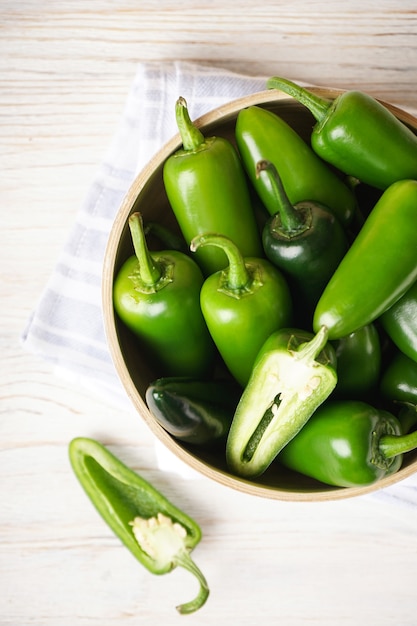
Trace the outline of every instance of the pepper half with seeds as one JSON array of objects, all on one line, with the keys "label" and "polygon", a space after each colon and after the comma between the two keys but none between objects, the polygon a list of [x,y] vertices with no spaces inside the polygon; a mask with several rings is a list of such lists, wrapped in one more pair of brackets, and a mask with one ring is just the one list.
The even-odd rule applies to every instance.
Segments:
[{"label": "pepper half with seeds", "polygon": [[201,585],[196,599],[176,607],[180,614],[192,613],[204,605],[209,595],[209,590],[205,577],[189,555],[192,550],[200,541],[202,534],[199,525],[191,518],[176,507],[149,483],[124,464],[101,444],[93,439],[79,437],[70,441],[69,454],[71,465],[81,485],[101,516],[132,554],[152,573],[158,575],[168,573],[177,566],[181,566],[195,575]]},{"label": "pepper half with seeds", "polygon": [[251,377],[242,395],[233,419],[226,446],[226,454],[228,465],[236,474],[247,477],[260,475],[266,470],[282,449],[303,427],[320,404],[325,401],[336,386],[335,355],[332,347],[327,344],[327,329],[323,326],[316,335],[297,329],[282,329],[274,333],[266,340],[257,357]]}]

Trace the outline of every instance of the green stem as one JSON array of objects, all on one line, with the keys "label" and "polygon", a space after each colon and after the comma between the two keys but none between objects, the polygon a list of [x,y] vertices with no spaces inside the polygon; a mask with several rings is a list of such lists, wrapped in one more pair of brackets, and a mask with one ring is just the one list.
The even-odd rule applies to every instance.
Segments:
[{"label": "green stem", "polygon": [[175,556],[175,565],[180,566],[194,574],[198,581],[199,581],[200,587],[198,594],[194,599],[186,603],[184,603],[176,607],[178,612],[181,614],[188,614],[194,612],[203,606],[209,595],[209,588],[206,580],[201,571],[191,558],[187,551],[182,551]]},{"label": "green stem", "polygon": [[134,212],[129,218],[129,226],[132,238],[133,245],[136,256],[138,260],[140,277],[143,283],[147,286],[154,286],[160,278],[161,274],[160,270],[153,260],[147,245],[143,227],[143,222],[141,214],[138,212]]},{"label": "green stem", "polygon": [[198,149],[205,141],[205,137],[201,132],[192,122],[189,115],[186,101],[182,96],[177,100],[175,109],[176,115],[176,120],[183,145],[184,150],[191,151]]},{"label": "green stem", "polygon": [[194,252],[200,247],[211,245],[221,248],[225,253],[228,259],[229,265],[227,272],[227,285],[230,290],[242,290],[249,283],[250,277],[246,267],[244,259],[238,248],[231,239],[225,236],[212,233],[207,233],[202,235],[197,236],[191,241],[190,248]]},{"label": "green stem", "polygon": [[308,108],[316,120],[319,122],[323,120],[327,114],[332,101],[318,96],[287,79],[279,77],[272,77],[267,80],[267,89],[277,89],[291,96]]},{"label": "green stem", "polygon": [[281,223],[283,233],[289,237],[294,236],[306,230],[306,224],[301,213],[294,208],[286,193],[280,176],[274,164],[266,160],[260,160],[256,166],[256,176],[258,179],[262,172],[265,172],[268,177],[277,201],[277,207]]},{"label": "green stem", "polygon": [[308,343],[302,344],[294,354],[298,360],[302,360],[306,362],[306,363],[310,362],[315,361],[317,357],[326,345],[328,338],[328,331],[327,327],[323,325],[315,336]]},{"label": "green stem", "polygon": [[413,432],[405,435],[391,435],[387,434],[382,436],[379,441],[378,447],[381,453],[388,459],[413,450],[417,448],[417,431]]}]

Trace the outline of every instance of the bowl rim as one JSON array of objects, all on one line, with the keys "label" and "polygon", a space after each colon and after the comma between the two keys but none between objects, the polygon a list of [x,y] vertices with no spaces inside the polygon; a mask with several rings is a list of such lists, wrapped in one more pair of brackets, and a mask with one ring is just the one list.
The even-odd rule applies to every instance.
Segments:
[{"label": "bowl rim", "polygon": [[[115,216],[110,232],[105,250],[102,277],[102,309],[105,333],[111,357],[117,374],[133,406],[158,440],[171,453],[197,473],[222,485],[253,496],[283,501],[302,502],[335,501],[372,493],[396,484],[417,472],[417,460],[395,472],[370,485],[357,487],[334,487],[318,484],[317,490],[299,491],[272,485],[270,486],[256,483],[211,466],[186,449],[159,425],[150,412],[145,401],[137,390],[131,378],[119,345],[116,329],[116,322],[112,299],[114,275],[114,264],[121,237],[134,203],[152,176],[169,156],[182,146],[180,135],[176,132],[155,154],[135,177],[124,196]],[[193,121],[201,129],[233,116],[241,109],[250,106],[265,105],[282,102],[295,102],[293,98],[275,89],[256,92],[234,99],[211,110]],[[395,105],[379,99],[377,100],[386,107],[403,122],[417,129],[417,118]],[[316,86],[308,86],[309,90],[325,98],[334,99],[346,91],[342,89]]]}]

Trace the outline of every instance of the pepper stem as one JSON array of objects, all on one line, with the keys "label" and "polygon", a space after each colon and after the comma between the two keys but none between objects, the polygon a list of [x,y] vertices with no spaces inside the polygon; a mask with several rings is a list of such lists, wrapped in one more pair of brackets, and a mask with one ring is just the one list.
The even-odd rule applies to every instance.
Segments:
[{"label": "pepper stem", "polygon": [[175,111],[176,115],[176,120],[183,145],[184,150],[191,151],[195,150],[201,146],[205,141],[205,137],[197,127],[191,121],[188,110],[186,101],[183,97],[179,97],[176,103]]},{"label": "pepper stem", "polygon": [[214,233],[206,233],[193,238],[190,245],[190,249],[194,252],[200,247],[211,245],[221,248],[227,256],[229,264],[227,271],[227,285],[230,290],[234,291],[243,290],[250,281],[250,277],[246,267],[244,259],[238,248],[231,239],[225,236]]},{"label": "pepper stem", "polygon": [[317,357],[326,345],[328,338],[328,329],[324,324],[319,330],[315,336],[308,342],[300,345],[294,354],[297,359],[305,361],[307,363],[313,361],[315,361]]},{"label": "pepper stem", "polygon": [[192,573],[197,579],[199,581],[200,587],[198,594],[194,599],[186,603],[176,606],[177,611],[181,614],[188,614],[196,611],[204,605],[209,595],[209,588],[206,580],[201,571],[191,558],[188,552],[184,550],[175,555],[174,560],[176,566],[180,566]]},{"label": "pepper stem", "polygon": [[279,77],[272,77],[268,79],[266,84],[268,89],[277,89],[291,96],[308,108],[316,120],[320,122],[324,119],[332,102],[331,100],[322,98],[287,79]]},{"label": "pepper stem", "polygon": [[144,232],[142,216],[138,211],[129,216],[129,225],[135,254],[138,260],[139,268],[140,278],[144,285],[149,286],[153,286],[160,279],[161,275],[160,270],[153,260],[148,248]]},{"label": "pepper stem", "polygon": [[387,458],[391,458],[411,451],[417,448],[417,431],[415,431],[405,435],[392,435],[386,434],[381,436],[378,444],[378,448],[382,455]]},{"label": "pepper stem", "polygon": [[277,211],[279,214],[283,233],[289,237],[295,236],[295,235],[305,231],[307,227],[301,213],[297,211],[290,201],[286,193],[280,176],[274,164],[267,160],[260,160],[256,166],[256,177],[259,178],[262,172],[266,173],[268,177],[277,201]]}]

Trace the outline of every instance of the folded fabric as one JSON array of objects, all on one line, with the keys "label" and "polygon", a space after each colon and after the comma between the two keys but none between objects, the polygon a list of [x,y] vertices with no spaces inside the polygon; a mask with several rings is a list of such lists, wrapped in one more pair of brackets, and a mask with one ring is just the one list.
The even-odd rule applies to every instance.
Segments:
[{"label": "folded fabric", "polygon": [[[265,76],[249,76],[209,66],[184,62],[151,63],[139,63],[118,129],[92,183],[89,193],[77,214],[74,225],[52,273],[22,335],[22,342],[26,349],[51,363],[57,375],[64,376],[78,386],[84,386],[116,406],[131,409],[131,405],[115,371],[107,344],[102,316],[101,285],[103,261],[109,233],[120,204],[135,176],[151,158],[177,131],[175,116],[175,102],[180,95],[185,97],[189,105],[190,115],[194,119],[231,100],[265,89]],[[377,492],[376,499],[417,509],[417,478],[412,477],[399,485]],[[183,463],[164,454],[163,448],[158,444],[156,448],[159,468],[174,470],[184,477],[194,477],[195,473],[187,470]]]}]

